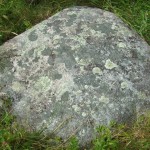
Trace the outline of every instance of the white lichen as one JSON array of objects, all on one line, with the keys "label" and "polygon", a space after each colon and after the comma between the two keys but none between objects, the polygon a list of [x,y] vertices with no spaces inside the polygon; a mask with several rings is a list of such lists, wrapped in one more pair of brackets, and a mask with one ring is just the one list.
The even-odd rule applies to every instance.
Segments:
[{"label": "white lichen", "polygon": [[86,44],[86,40],[81,36],[75,36],[71,38],[73,39],[73,40],[79,43],[77,44],[80,45],[85,46]]},{"label": "white lichen", "polygon": [[105,64],[105,68],[107,69],[111,69],[110,70],[114,68],[118,67],[117,64],[113,63],[109,58],[108,60],[106,60]]},{"label": "white lichen", "polygon": [[105,103],[109,103],[109,98],[108,98],[104,95],[102,95],[99,99],[99,101]]},{"label": "white lichen", "polygon": [[102,75],[102,70],[98,67],[94,67],[92,70],[93,74],[95,74]]},{"label": "white lichen", "polygon": [[46,92],[46,91],[50,90],[52,83],[52,82],[49,78],[48,76],[43,76],[39,78],[38,81],[34,84],[34,88],[42,92]]},{"label": "white lichen", "polygon": [[90,86],[86,85],[84,87],[85,89],[89,89],[87,88]]},{"label": "white lichen", "polygon": [[122,82],[121,85],[121,89],[127,89],[128,87],[128,83],[126,82]]},{"label": "white lichen", "polygon": [[75,57],[76,62],[80,61],[79,60],[79,57]]},{"label": "white lichen", "polygon": [[80,71],[83,72],[84,72],[84,66],[80,66]]},{"label": "white lichen", "polygon": [[81,60],[77,59],[76,58],[76,62],[81,66],[86,66],[92,62],[92,61],[91,57],[90,59],[79,59]]},{"label": "white lichen", "polygon": [[75,15],[77,14],[73,11],[69,12],[71,11],[67,12],[67,15]]},{"label": "white lichen", "polygon": [[76,90],[76,94],[81,94],[82,92],[82,90],[78,90],[77,92]]},{"label": "white lichen", "polygon": [[13,82],[12,85],[12,89],[16,92],[20,92],[26,89],[25,88],[25,87],[18,82]]},{"label": "white lichen", "polygon": [[79,134],[80,136],[84,136],[85,134],[85,129],[84,129],[80,131]]},{"label": "white lichen", "polygon": [[72,105],[72,109],[73,108],[75,112],[78,112],[82,109],[77,105]]},{"label": "white lichen", "polygon": [[84,112],[82,112],[82,116],[85,117],[87,114]]},{"label": "white lichen", "polygon": [[138,95],[137,95],[139,99],[143,99],[143,100],[147,98],[146,94],[143,92],[138,92]]},{"label": "white lichen", "polygon": [[54,45],[58,45],[58,44],[61,38],[62,39],[64,37],[57,35],[56,34],[53,38],[53,43]]},{"label": "white lichen", "polygon": [[78,64],[83,66],[87,65],[88,61],[87,63],[87,60],[81,59],[78,61]]},{"label": "white lichen", "polygon": [[[42,54],[42,52],[45,48],[45,46],[41,46],[39,47],[35,49],[34,48],[34,52],[33,57],[35,58],[36,57],[40,57]],[[24,55],[25,55],[25,54],[24,53]]]},{"label": "white lichen", "polygon": [[126,46],[126,44],[122,42],[120,42],[119,44],[118,42],[118,47],[123,48],[127,47]]},{"label": "white lichen", "polygon": [[116,23],[113,23],[111,27],[111,29],[115,30],[117,28]]}]

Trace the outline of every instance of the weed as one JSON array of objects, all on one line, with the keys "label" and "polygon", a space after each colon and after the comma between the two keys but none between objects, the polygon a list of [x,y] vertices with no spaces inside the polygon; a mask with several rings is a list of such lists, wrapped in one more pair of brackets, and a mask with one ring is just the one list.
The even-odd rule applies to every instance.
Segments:
[{"label": "weed", "polygon": [[115,126],[115,130],[114,135],[115,139],[119,141],[119,145],[120,149],[131,150],[149,150],[150,144],[150,112],[148,112],[144,115],[142,115],[138,117],[136,122],[131,126],[125,125],[117,125]]},{"label": "weed", "polygon": [[70,143],[69,141],[67,148],[66,146],[66,150],[78,150],[79,148],[79,146],[78,141],[76,137],[72,137],[70,140]]},{"label": "weed", "polygon": [[113,150],[116,150],[118,145],[118,141],[112,138],[112,133],[110,129],[108,127],[104,126],[99,126],[101,127],[97,128],[97,134],[98,134],[96,138],[93,142],[93,146],[94,144],[93,149],[96,150],[111,150],[109,149]]}]

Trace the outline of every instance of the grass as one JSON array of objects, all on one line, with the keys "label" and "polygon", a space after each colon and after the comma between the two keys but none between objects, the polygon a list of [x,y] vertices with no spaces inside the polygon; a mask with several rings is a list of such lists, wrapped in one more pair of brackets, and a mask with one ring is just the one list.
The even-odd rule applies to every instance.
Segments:
[{"label": "grass", "polygon": [[43,134],[42,134],[44,130],[38,131],[31,131],[30,129],[28,130],[19,125],[16,120],[15,116],[12,115],[11,111],[11,100],[6,97],[0,99],[0,102],[4,102],[3,103],[0,107],[0,150],[45,150],[78,150],[79,148],[78,142],[76,138],[74,136],[70,138],[68,142],[65,142],[60,138],[52,134],[50,134],[46,136]]},{"label": "grass", "polygon": [[11,110],[11,100],[5,97],[0,99],[0,102],[4,102],[3,103],[2,107],[0,107],[0,150],[55,150],[108,150],[148,150],[150,146],[150,112],[149,112],[144,115],[140,116],[132,126],[124,125],[126,124],[121,124],[111,123],[110,126],[106,127],[107,126],[102,126],[98,127],[96,131],[96,135],[92,142],[88,144],[88,147],[80,147],[77,139],[74,134],[73,138],[72,136],[67,142],[65,142],[60,138],[52,134],[46,135],[42,134],[43,132],[42,130],[37,132],[38,131],[32,131],[28,129],[28,130],[24,128],[17,123],[16,118],[12,115]]},{"label": "grass", "polygon": [[[113,12],[118,16],[133,29],[135,30],[150,44],[150,0],[42,0],[37,4],[30,4],[23,0],[0,0],[0,44],[2,44],[8,40],[30,28],[34,25],[51,16],[57,12],[65,8],[78,5],[86,6],[95,7],[107,10]],[[16,118],[12,115],[11,110],[11,104],[9,98],[3,98],[3,107],[0,107],[0,150],[64,150],[71,150],[86,149],[86,147],[80,147],[76,138],[77,137],[73,137],[66,143],[60,138],[51,134],[46,136],[41,133],[44,131],[39,131],[39,132],[27,130],[22,127],[16,122]],[[150,111],[146,115],[140,116],[137,120],[134,125],[130,126],[121,124],[111,124],[109,127],[101,126],[97,128],[96,135],[95,139],[89,144],[90,148],[87,149],[98,150],[148,150],[150,146]]]},{"label": "grass", "polygon": [[77,5],[95,7],[107,10],[113,12],[117,15],[126,23],[133,29],[136,30],[150,45],[150,1],[148,0],[41,0],[36,4],[32,3],[32,6],[31,4],[26,2],[28,0],[0,0],[0,44],[2,44],[6,41],[21,33],[30,28],[34,25],[47,18],[51,16],[57,12],[67,7],[75,6]]}]

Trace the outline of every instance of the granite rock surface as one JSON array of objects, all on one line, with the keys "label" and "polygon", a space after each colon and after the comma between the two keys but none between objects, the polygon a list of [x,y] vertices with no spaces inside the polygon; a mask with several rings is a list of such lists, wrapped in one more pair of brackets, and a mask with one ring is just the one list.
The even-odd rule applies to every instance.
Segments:
[{"label": "granite rock surface", "polygon": [[114,14],[97,8],[79,7],[72,7],[64,10],[47,19],[2,45],[0,48],[0,91],[1,95],[6,94],[10,96],[13,100],[13,111],[20,122],[25,125],[28,124],[32,128],[38,130],[46,126],[46,133],[53,132],[66,139],[72,134],[76,134],[81,144],[88,142],[93,138],[95,128],[99,125],[107,125],[112,121],[130,123],[140,114],[150,109],[150,46],[118,18]]}]

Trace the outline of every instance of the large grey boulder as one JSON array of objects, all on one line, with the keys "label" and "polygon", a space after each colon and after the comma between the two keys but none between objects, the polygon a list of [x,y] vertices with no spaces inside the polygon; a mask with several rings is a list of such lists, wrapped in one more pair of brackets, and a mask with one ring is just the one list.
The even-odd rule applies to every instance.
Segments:
[{"label": "large grey boulder", "polygon": [[46,133],[53,132],[66,139],[75,133],[82,144],[91,140],[94,135],[94,129],[99,125],[107,125],[112,121],[130,123],[135,119],[137,115],[150,109],[150,48],[147,43],[138,36],[135,32],[131,30],[117,17],[113,14],[109,12],[94,8],[82,7],[67,8],[9,41],[0,47],[0,76],[1,94],[5,93],[13,99],[13,111],[21,124],[28,125],[37,130],[47,126]]}]

